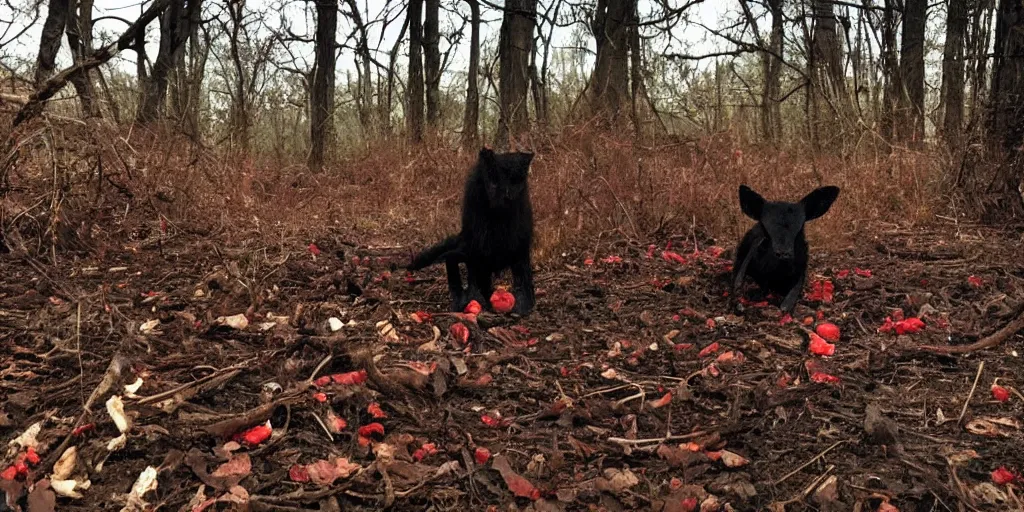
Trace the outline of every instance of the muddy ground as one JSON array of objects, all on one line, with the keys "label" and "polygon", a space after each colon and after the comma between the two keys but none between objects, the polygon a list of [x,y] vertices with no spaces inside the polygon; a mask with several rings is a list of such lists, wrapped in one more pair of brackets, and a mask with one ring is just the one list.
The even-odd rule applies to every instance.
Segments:
[{"label": "muddy ground", "polygon": [[[0,484],[12,506],[36,510],[381,510],[904,510],[1020,510],[1022,484],[1002,482],[1023,470],[1024,338],[1015,334],[993,348],[962,355],[937,355],[920,346],[972,343],[1011,322],[1024,306],[1024,270],[1019,235],[960,225],[916,231],[878,229],[847,250],[814,253],[807,294],[790,323],[749,288],[742,313],[731,310],[727,275],[732,241],[686,238],[607,244],[567,254],[537,269],[538,309],[525,320],[486,312],[475,318],[445,315],[446,291],[441,266],[409,276],[393,266],[405,262],[412,247],[358,245],[349,233],[273,247],[241,244],[230,247],[173,233],[131,242],[100,257],[57,253],[57,265],[13,253],[0,256],[0,435],[5,447]],[[836,324],[842,335],[831,358],[810,354],[807,333],[823,321]],[[906,318],[921,317],[926,327],[918,333],[878,332],[898,308]],[[457,341],[457,322],[468,326],[468,343]],[[1010,398],[997,401],[992,384],[1003,386]],[[142,474],[156,479],[130,494]],[[112,420],[120,399],[127,420]]]}]

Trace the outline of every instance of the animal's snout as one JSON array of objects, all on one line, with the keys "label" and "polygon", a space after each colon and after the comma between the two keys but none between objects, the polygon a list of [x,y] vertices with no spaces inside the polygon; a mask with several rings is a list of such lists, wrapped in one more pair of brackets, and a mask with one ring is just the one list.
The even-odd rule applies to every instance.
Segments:
[{"label": "animal's snout", "polygon": [[787,261],[792,260],[794,255],[793,250],[789,249],[776,249],[774,252],[776,257],[781,260]]}]

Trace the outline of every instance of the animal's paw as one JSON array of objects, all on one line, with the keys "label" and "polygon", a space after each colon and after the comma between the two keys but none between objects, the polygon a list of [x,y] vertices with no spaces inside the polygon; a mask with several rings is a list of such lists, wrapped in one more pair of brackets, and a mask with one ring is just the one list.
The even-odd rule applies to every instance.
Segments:
[{"label": "animal's paw", "polygon": [[525,316],[531,313],[535,306],[534,300],[521,294],[515,294],[515,303],[511,312],[518,315]]}]

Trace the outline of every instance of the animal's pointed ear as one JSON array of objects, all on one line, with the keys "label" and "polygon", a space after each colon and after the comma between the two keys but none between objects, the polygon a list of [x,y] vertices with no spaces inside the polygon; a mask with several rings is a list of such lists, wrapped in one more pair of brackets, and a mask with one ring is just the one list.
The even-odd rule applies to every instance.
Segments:
[{"label": "animal's pointed ear", "polygon": [[745,185],[739,186],[739,200],[742,212],[749,217],[755,220],[760,220],[765,201],[763,197]]},{"label": "animal's pointed ear", "polygon": [[496,156],[493,150],[489,146],[485,146],[480,149],[479,157],[480,161],[488,165],[489,166],[493,164]]},{"label": "animal's pointed ear", "polygon": [[816,189],[799,201],[804,209],[805,215],[805,219],[808,221],[816,219],[824,215],[830,208],[840,193],[840,188],[833,186],[829,186]]},{"label": "animal's pointed ear", "polygon": [[521,152],[519,155],[519,161],[520,165],[524,170],[529,169],[530,166],[534,157],[534,153],[530,152],[529,153],[525,152]]}]

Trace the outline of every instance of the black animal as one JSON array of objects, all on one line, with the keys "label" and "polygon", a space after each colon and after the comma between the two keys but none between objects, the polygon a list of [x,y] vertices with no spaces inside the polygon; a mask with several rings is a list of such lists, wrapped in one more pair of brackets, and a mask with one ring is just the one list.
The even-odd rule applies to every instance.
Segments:
[{"label": "black animal", "polygon": [[[535,303],[534,285],[531,264],[531,251],[533,235],[533,219],[527,179],[533,154],[521,152],[497,153],[486,147],[480,150],[478,161],[467,178],[463,199],[461,231],[418,254],[407,268],[411,270],[419,270],[440,261],[445,260],[452,311],[462,311],[470,300],[477,300],[482,306],[488,306],[492,290],[492,276],[510,268],[513,276],[514,313],[527,314],[533,310]],[[460,262],[467,266],[468,290],[464,290],[459,267]]]},{"label": "black animal", "polygon": [[746,275],[750,276],[762,290],[784,296],[780,309],[786,312],[792,311],[804,288],[809,257],[809,253],[804,231],[805,223],[820,217],[826,213],[839,195],[840,189],[834,186],[822,187],[813,191],[796,203],[767,201],[760,195],[745,185],[740,185],[739,190],[739,201],[743,213],[758,222],[745,235],[739,245],[736,255],[732,296],[736,298]]}]

